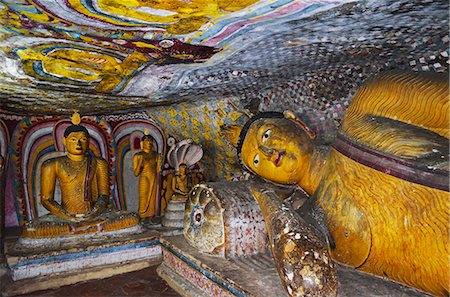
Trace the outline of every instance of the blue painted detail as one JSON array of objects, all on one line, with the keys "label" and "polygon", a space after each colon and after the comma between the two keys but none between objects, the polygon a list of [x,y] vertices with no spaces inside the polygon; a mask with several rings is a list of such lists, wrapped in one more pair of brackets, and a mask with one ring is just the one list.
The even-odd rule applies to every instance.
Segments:
[{"label": "blue painted detail", "polygon": [[114,20],[124,23],[127,23],[131,25],[135,25],[148,26],[148,24],[146,23],[142,23],[134,22],[123,19],[118,18],[113,16],[114,15],[109,15],[96,10],[93,6],[91,0],[80,0],[80,3],[90,12],[94,14],[108,18]]},{"label": "blue painted detail", "polygon": [[20,50],[24,50],[27,48],[25,47],[18,47],[20,48],[16,48],[12,50],[12,53],[18,58],[20,58],[20,56],[16,53]]},{"label": "blue painted detail", "polygon": [[114,33],[109,36],[109,38],[114,39],[118,39],[122,37],[123,35],[123,33],[121,32],[116,32]]},{"label": "blue painted detail", "polygon": [[30,119],[25,117],[24,119],[23,117],[23,120],[26,124],[28,128],[31,124]]},{"label": "blue painted detail", "polygon": [[18,4],[16,4],[6,3],[2,1],[6,6],[12,10],[13,10],[20,13],[23,12],[21,11],[36,14],[42,14],[36,7],[32,6],[31,6],[27,3],[22,4],[24,5]]},{"label": "blue painted detail", "polygon": [[98,250],[82,252],[70,253],[62,255],[51,257],[39,259],[20,261],[17,263],[10,265],[10,269],[15,269],[19,267],[27,266],[32,265],[55,262],[67,260],[75,260],[82,257],[86,257],[96,255],[107,254],[113,252],[128,250],[146,247],[155,246],[159,245],[160,243],[159,239],[155,239],[155,240],[133,244],[126,245],[107,248]]},{"label": "blue painted detail", "polygon": [[190,261],[188,258],[181,254],[176,251],[169,246],[164,244],[165,243],[160,243],[161,245],[175,255],[184,262],[194,269],[198,271],[206,277],[212,281],[219,285],[233,294],[239,297],[244,297],[248,296],[248,295],[234,287],[230,285],[216,276],[211,272],[201,267],[197,264]]},{"label": "blue painted detail", "polygon": [[81,39],[81,35],[79,33],[71,31],[68,31],[68,33],[70,33],[74,38],[79,40]]},{"label": "blue painted detail", "polygon": [[196,225],[195,223],[194,225],[195,220],[194,219],[194,214],[196,210],[201,208],[202,207],[198,204],[196,204],[192,206],[192,210],[189,216],[190,216],[190,226],[194,231],[198,232],[200,229],[201,224]]}]

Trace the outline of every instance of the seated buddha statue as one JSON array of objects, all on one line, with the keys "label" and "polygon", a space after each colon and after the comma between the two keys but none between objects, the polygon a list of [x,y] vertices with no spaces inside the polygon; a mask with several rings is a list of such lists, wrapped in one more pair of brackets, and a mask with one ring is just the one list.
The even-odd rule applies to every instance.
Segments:
[{"label": "seated buddha statue", "polygon": [[[133,227],[139,225],[139,219],[136,214],[125,211],[115,211],[108,208],[109,194],[109,171],[107,162],[103,159],[88,154],[89,142],[89,134],[87,129],[80,124],[81,120],[77,112],[72,117],[72,125],[67,128],[64,133],[63,144],[67,151],[67,155],[50,159],[44,162],[41,168],[40,191],[40,200],[42,204],[51,213],[25,224],[22,233],[22,237],[37,238],[57,237],[111,231]],[[61,204],[54,200],[55,187],[58,180],[61,193]]]},{"label": "seated buddha statue", "polygon": [[171,199],[175,201],[186,201],[191,187],[189,181],[188,177],[186,173],[187,165],[185,164],[181,164],[175,175],[172,180],[172,187],[173,193]]}]

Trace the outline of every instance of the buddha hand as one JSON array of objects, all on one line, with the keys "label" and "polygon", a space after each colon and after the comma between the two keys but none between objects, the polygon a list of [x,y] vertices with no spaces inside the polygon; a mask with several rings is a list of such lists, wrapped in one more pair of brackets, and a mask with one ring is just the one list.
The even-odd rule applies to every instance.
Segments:
[{"label": "buddha hand", "polygon": [[80,222],[92,220],[94,219],[104,212],[106,208],[108,197],[108,195],[99,195],[99,196],[93,208],[89,211],[83,214],[77,214],[75,218],[75,222]]}]

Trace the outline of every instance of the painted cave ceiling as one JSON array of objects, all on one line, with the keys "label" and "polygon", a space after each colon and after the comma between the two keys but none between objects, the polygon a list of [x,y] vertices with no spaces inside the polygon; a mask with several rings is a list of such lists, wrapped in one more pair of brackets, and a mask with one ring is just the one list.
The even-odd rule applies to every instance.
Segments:
[{"label": "painted cave ceiling", "polygon": [[[308,87],[314,89],[314,79],[326,80],[326,74],[333,70],[334,78],[354,69],[409,68],[420,70],[448,71],[448,1],[423,1],[273,0],[177,0],[1,0],[0,5],[0,109],[27,113],[64,114],[77,110],[84,114],[133,110],[179,102],[199,102],[217,98],[232,97],[249,106],[265,90],[309,76]],[[315,96],[325,96],[318,87]]]}]

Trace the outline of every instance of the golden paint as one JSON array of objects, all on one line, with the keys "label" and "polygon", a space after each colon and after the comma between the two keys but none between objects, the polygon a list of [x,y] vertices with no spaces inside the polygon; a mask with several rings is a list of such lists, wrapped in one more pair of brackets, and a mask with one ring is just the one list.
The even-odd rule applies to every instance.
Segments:
[{"label": "golden paint", "polygon": [[[109,92],[116,88],[127,76],[131,74],[145,63],[149,61],[149,57],[141,53],[137,52],[131,54],[123,60],[85,48],[56,48],[47,53],[43,51],[56,46],[59,44],[48,44],[29,49],[18,50],[17,55],[23,60],[23,69],[28,75],[39,78],[59,82],[66,78],[79,83],[97,83],[95,90],[101,92]],[[44,72],[54,77],[40,77],[40,74],[35,72],[34,65],[35,61],[41,61]]]},{"label": "golden paint", "polygon": [[[196,31],[201,27],[213,19],[221,17],[231,12],[238,11],[251,5],[257,2],[257,0],[235,1],[193,0],[188,2],[180,1],[169,1],[157,0],[149,2],[142,0],[131,0],[126,2],[118,0],[102,0],[98,1],[98,5],[103,14],[98,14],[90,12],[79,0],[69,0],[69,3],[74,9],[87,16],[99,19],[115,25],[128,26],[141,26],[143,22],[157,26],[166,25],[166,33],[175,35],[188,34]],[[108,16],[125,17],[130,21],[121,21]]]},{"label": "golden paint", "polygon": [[[241,154],[242,160],[247,167],[257,174],[265,178],[281,184],[298,184],[307,177],[311,158],[312,145],[310,141],[303,141],[305,138],[299,137],[300,129],[293,121],[288,121],[284,119],[261,119],[254,122],[248,131],[242,146]],[[264,135],[270,130],[270,134],[266,139]],[[310,193],[311,189],[304,189]]]},{"label": "golden paint", "polygon": [[79,125],[81,122],[81,117],[79,113],[78,112],[74,112],[71,118],[71,120],[72,124],[77,125]]}]

